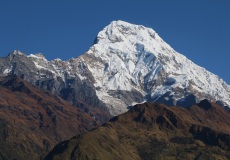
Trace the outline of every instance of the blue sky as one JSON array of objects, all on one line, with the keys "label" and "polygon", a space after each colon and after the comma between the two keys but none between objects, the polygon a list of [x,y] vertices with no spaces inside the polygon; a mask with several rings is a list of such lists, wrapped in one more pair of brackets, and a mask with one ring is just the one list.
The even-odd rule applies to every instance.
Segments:
[{"label": "blue sky", "polygon": [[218,75],[230,84],[230,62],[230,4],[230,0],[195,0],[191,1],[185,0],[140,0],[142,1],[124,0],[109,1],[103,0],[46,0],[0,0],[0,56],[4,57],[9,53],[16,49],[20,50],[26,54],[35,53],[42,53],[50,60],[55,58],[59,58],[66,60],[80,55],[87,51],[92,44],[98,32],[114,20],[123,20],[131,23],[140,24],[152,28],[169,44],[176,50],[186,56],[197,64]]}]

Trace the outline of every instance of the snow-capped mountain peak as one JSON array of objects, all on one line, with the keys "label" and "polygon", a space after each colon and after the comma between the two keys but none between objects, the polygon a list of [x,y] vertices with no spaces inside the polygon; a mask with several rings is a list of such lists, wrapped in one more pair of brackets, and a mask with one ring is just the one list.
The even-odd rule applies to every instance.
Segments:
[{"label": "snow-capped mountain peak", "polygon": [[[90,49],[88,53],[98,58],[102,59],[103,63],[99,65],[98,62],[89,64],[91,70],[94,74],[96,80],[95,87],[101,87],[100,91],[97,91],[99,97],[105,100],[111,98],[106,93],[111,90],[123,90],[128,91],[137,90],[146,97],[146,94],[152,100],[159,100],[163,95],[167,95],[163,101],[170,99],[175,106],[178,101],[184,101],[184,98],[194,94],[196,98],[192,101],[199,101],[200,99],[207,98],[215,101],[221,99],[228,104],[230,104],[230,87],[222,79],[199,66],[195,64],[184,56],[177,52],[169,45],[161,39],[157,33],[153,30],[140,25],[136,25],[121,21],[113,21],[98,34],[97,41]],[[173,97],[173,99],[167,97]]]},{"label": "snow-capped mountain peak", "polygon": [[47,61],[47,60],[43,54],[42,53],[39,53],[35,54],[31,54],[26,57],[36,58],[34,59],[40,59],[46,61]]},{"label": "snow-capped mountain peak", "polygon": [[[0,71],[4,75],[12,73],[23,74],[24,78],[43,88],[45,83],[48,89],[66,98],[62,91],[67,95],[66,90],[74,90],[74,94],[68,97],[71,102],[75,104],[76,98],[87,99],[95,99],[89,101],[91,105],[100,104],[101,106],[105,105],[109,110],[112,115],[116,115],[125,112],[128,106],[145,101],[156,101],[165,103],[168,105],[176,105],[187,106],[194,104],[203,99],[208,99],[212,101],[221,101],[223,105],[230,106],[230,86],[217,76],[203,68],[195,64],[183,55],[177,52],[160,37],[153,29],[145,27],[141,25],[137,25],[118,20],[112,22],[97,34],[96,40],[92,47],[84,54],[77,58],[74,58],[67,61],[61,61],[59,58],[52,61],[47,61],[45,57],[41,54],[33,54],[26,56],[22,53],[16,50],[14,54],[20,55],[24,58],[15,59],[13,63],[8,61],[6,66],[4,62],[4,64]],[[87,93],[81,94],[84,91],[83,86],[87,87]],[[16,65],[19,61],[23,61],[22,65]],[[26,70],[21,67],[23,64]]]},{"label": "snow-capped mountain peak", "polygon": [[24,55],[24,53],[22,53],[22,52],[18,50],[14,50],[11,54],[14,55]]}]

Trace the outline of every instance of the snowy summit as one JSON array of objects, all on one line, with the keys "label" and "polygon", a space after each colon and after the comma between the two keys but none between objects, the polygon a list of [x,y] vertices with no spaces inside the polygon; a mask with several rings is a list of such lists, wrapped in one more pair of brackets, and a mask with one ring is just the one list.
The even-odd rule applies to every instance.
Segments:
[{"label": "snowy summit", "polygon": [[92,46],[88,52],[90,54],[98,58],[102,59],[103,63],[99,63],[97,62],[89,64],[90,68],[95,77],[96,81],[95,86],[99,86],[103,88],[97,91],[99,97],[105,101],[108,101],[112,98],[111,102],[120,100],[115,100],[107,94],[109,90],[116,90],[129,91],[136,90],[145,96],[144,101],[155,101],[159,100],[163,102],[167,102],[171,105],[183,104],[186,97],[190,99],[194,96],[195,102],[205,98],[215,101],[220,100],[224,101],[226,106],[230,104],[230,86],[225,83],[222,79],[194,63],[181,54],[175,51],[172,47],[162,40],[159,36],[153,29],[147,28],[141,25],[136,25],[121,21],[114,21],[102,30],[97,37],[97,43]]}]

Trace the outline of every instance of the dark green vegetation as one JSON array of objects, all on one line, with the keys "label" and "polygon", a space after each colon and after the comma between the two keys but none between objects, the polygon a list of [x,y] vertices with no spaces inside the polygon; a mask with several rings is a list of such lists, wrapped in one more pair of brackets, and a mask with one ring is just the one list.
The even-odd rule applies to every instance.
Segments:
[{"label": "dark green vegetation", "polygon": [[140,160],[138,159],[148,160],[152,159],[159,160],[182,160],[186,159],[191,160],[212,160],[216,159],[221,160],[230,159],[230,114],[221,107],[214,103],[211,103],[205,100],[200,103],[189,108],[175,107],[168,107],[162,104],[150,103],[146,103],[134,106],[131,110],[119,116],[113,118],[107,123],[102,126],[87,133],[74,137],[67,141],[58,144],[49,154],[46,158],[46,160],[54,159],[55,160],[75,160],[79,159],[84,160],[98,159],[103,160],[118,160],[122,159],[129,160]]}]

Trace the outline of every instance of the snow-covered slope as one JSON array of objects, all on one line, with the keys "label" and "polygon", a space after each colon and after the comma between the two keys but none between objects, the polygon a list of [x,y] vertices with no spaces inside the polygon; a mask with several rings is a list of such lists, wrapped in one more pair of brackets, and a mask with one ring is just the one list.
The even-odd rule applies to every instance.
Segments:
[{"label": "snow-covered slope", "polygon": [[[21,58],[16,59],[14,63],[6,62],[0,59],[0,64],[4,64],[0,70],[3,75],[14,73],[17,66],[17,61],[23,61],[23,65],[27,66],[27,70],[19,68],[15,74],[22,74],[28,80],[41,87],[41,82],[37,83],[38,80],[49,80],[51,79],[55,81],[55,85],[48,83],[44,83],[53,89],[50,90],[60,94],[59,90],[64,87],[75,88],[87,84],[89,90],[96,94],[95,95],[109,110],[112,115],[116,115],[125,112],[128,108],[131,105],[145,101],[157,101],[166,103],[168,105],[177,105],[188,106],[206,98],[213,101],[220,101],[224,105],[230,106],[230,86],[217,76],[204,69],[177,52],[161,39],[157,33],[153,30],[140,25],[136,25],[121,21],[114,21],[98,33],[95,43],[85,54],[77,58],[66,61],[62,61],[58,59],[48,62],[42,54],[31,55],[27,56],[17,51],[9,55],[7,59],[11,59],[16,56]],[[24,71],[30,73],[25,75]],[[74,79],[74,84],[71,80]],[[74,94],[81,94],[77,92]]]},{"label": "snow-covered slope", "polygon": [[[184,56],[178,53],[159,37],[159,35],[153,30],[140,25],[135,25],[120,21],[114,21],[106,27],[98,34],[96,43],[91,47],[87,53],[92,56],[100,59],[103,61],[95,61],[88,63],[89,68],[92,73],[94,73],[95,81],[95,87],[100,87],[100,90],[97,90],[97,94],[102,100],[111,104],[114,101],[119,102],[124,100],[116,99],[108,94],[108,90],[120,90],[129,91],[136,90],[145,96],[148,95],[148,98],[144,98],[144,100],[157,100],[163,96],[161,95],[168,95],[163,99],[166,101],[171,101],[175,106],[179,100],[181,102],[188,96],[193,95],[196,97],[196,101],[206,98],[213,100],[214,101],[221,100],[230,105],[230,86],[225,83],[222,79],[199,66],[195,64]],[[87,63],[87,58],[84,62]]]}]

